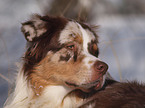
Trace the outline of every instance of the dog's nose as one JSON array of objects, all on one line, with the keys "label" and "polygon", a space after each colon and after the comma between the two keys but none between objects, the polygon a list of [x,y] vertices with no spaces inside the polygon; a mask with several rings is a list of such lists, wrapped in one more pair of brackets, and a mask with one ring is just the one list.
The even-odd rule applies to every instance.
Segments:
[{"label": "dog's nose", "polygon": [[105,74],[108,69],[108,65],[105,63],[101,61],[96,61],[94,65],[94,68],[96,72],[100,73]]}]

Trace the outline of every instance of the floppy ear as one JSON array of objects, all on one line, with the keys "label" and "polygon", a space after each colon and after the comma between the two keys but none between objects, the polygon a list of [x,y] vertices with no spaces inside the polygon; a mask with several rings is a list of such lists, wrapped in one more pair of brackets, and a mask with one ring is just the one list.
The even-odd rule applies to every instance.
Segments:
[{"label": "floppy ear", "polygon": [[22,23],[21,31],[22,31],[27,41],[31,42],[35,40],[35,41],[40,37],[47,31],[46,26],[46,22],[41,19],[41,16],[37,15],[33,15],[31,18],[31,20],[24,23]]}]

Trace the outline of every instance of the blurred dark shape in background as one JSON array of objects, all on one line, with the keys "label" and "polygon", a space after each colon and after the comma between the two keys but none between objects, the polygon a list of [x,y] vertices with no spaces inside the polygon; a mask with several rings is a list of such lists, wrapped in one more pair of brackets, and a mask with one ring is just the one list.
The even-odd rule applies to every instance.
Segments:
[{"label": "blurred dark shape in background", "polygon": [[[49,13],[51,15],[62,15],[69,18],[78,19],[78,17],[81,17],[81,19],[86,19],[86,18],[90,20],[93,18],[93,13],[96,17],[96,15],[108,15],[112,14],[127,15],[137,15],[144,14],[145,12],[145,1],[143,0],[108,0],[54,0],[50,2],[51,1],[50,0],[45,0],[45,2],[40,1],[42,0],[37,0],[40,5],[40,6],[42,10],[43,14],[47,14]],[[94,14],[92,11],[94,11],[95,10]]]},{"label": "blurred dark shape in background", "polygon": [[44,14],[48,14],[58,16],[65,16],[65,17],[77,20],[82,20],[84,21],[88,19],[90,20],[94,17],[90,17],[91,15],[90,13],[93,8],[93,3],[95,3],[95,0],[83,0],[85,1],[81,0],[54,0],[50,3],[52,4],[45,4],[45,7],[44,4],[39,0],[38,1],[41,5],[43,13]]},{"label": "blurred dark shape in background", "polygon": [[0,0],[0,108],[2,108],[8,94],[8,90],[10,90],[11,84],[14,80],[16,72],[16,68],[15,63],[21,61],[21,57],[25,50],[26,41],[23,36],[20,30],[21,23],[29,19],[29,15],[33,13],[38,13],[42,15],[48,14],[49,15],[57,15],[63,16],[74,19],[84,21],[94,25],[101,25],[100,29],[97,30],[97,34],[101,37],[99,38],[100,42],[100,54],[99,58],[103,59],[109,66],[109,71],[113,77],[117,80],[123,81],[127,79],[128,80],[136,80],[140,82],[145,82],[145,49],[144,51],[145,43],[145,0]]}]

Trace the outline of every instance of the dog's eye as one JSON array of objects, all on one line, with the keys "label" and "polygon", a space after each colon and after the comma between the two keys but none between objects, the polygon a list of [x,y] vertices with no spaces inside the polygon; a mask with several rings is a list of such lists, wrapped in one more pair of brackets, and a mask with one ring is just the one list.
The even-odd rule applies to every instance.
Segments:
[{"label": "dog's eye", "polygon": [[75,45],[71,44],[72,45],[68,45],[67,48],[71,50],[73,50],[75,47]]}]

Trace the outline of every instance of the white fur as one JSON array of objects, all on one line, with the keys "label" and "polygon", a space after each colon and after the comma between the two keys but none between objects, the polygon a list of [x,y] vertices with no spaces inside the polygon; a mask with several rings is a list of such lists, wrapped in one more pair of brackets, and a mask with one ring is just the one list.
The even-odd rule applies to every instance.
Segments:
[{"label": "white fur", "polygon": [[[29,32],[29,34],[31,35],[27,36],[27,39],[30,41],[34,41],[32,40],[36,37],[42,36],[41,35],[46,32],[46,29],[42,27],[43,28],[37,28],[36,32],[33,27],[30,25],[24,25],[23,28],[25,31],[25,32]],[[38,25],[39,23],[37,21],[36,25],[34,22],[34,24],[36,27],[40,25]],[[37,34],[36,35],[36,33],[37,33]]]},{"label": "white fur", "polygon": [[27,39],[30,41],[32,41],[35,36],[36,36],[36,32],[35,32],[34,28],[29,25],[24,25],[23,28],[25,31],[25,32],[29,32],[30,36],[27,36]]},{"label": "white fur", "polygon": [[28,24],[23,25],[22,27],[25,31],[23,32],[29,32],[30,35],[26,37],[29,41],[34,41],[32,40],[36,37],[38,37],[45,33],[47,30],[44,26],[45,26],[45,22],[39,19],[38,17],[32,16],[32,18],[33,26]]},{"label": "white fur", "polygon": [[77,23],[79,26],[79,28],[82,34],[83,40],[83,47],[85,52],[89,53],[88,50],[88,43],[92,42],[90,41],[93,40],[95,39],[95,36],[91,34],[91,32],[86,29],[82,28],[82,26],[81,25]]},{"label": "white fur", "polygon": [[23,70],[20,70],[17,76],[16,85],[16,87],[13,94],[8,98],[6,104],[5,102],[4,108],[75,108],[79,107],[82,103],[82,101],[81,101],[77,103],[75,96],[73,96],[67,97],[67,94],[73,89],[62,86],[49,86],[45,88],[41,95],[33,99],[33,94],[34,94],[31,89],[31,87],[29,87],[29,83],[28,83],[24,74]]},{"label": "white fur", "polygon": [[[76,22],[73,22],[72,21],[68,22],[68,23],[65,28],[64,28],[60,34],[59,41],[61,44],[65,43],[72,42],[75,36],[75,35],[80,36],[82,36],[81,31],[79,29],[78,24],[77,26]],[[72,35],[72,36],[71,37],[71,35]]]},{"label": "white fur", "polygon": [[68,95],[67,94],[71,91],[71,89],[61,86],[48,86],[50,87],[46,87],[42,95],[38,98],[32,101],[33,104],[31,104],[30,108],[76,108],[80,105],[77,103],[76,104],[76,99],[73,97],[66,97],[66,98],[64,97]]},{"label": "white fur", "polygon": [[[98,60],[99,62],[99,59],[94,56],[93,55],[89,53],[88,48],[88,43],[89,43],[93,40],[95,40],[95,36],[88,30],[83,28],[82,27],[81,25],[77,23],[82,34],[83,40],[83,52],[86,57],[85,57],[83,61],[84,61],[85,65],[87,66],[90,71],[91,69],[91,68],[94,63],[94,62]],[[90,63],[91,62],[93,63]]]},{"label": "white fur", "polygon": [[6,104],[4,108],[27,108],[29,104],[29,100],[31,99],[33,94],[31,89],[28,87],[26,78],[23,73],[24,73],[23,70],[20,70],[17,76],[16,85],[13,95],[12,93],[11,95],[7,100]]},{"label": "white fur", "polygon": [[37,35],[35,36],[38,37],[40,36],[47,31],[47,29],[43,26],[45,26],[45,22],[39,19],[34,19],[34,25],[36,28]]}]

